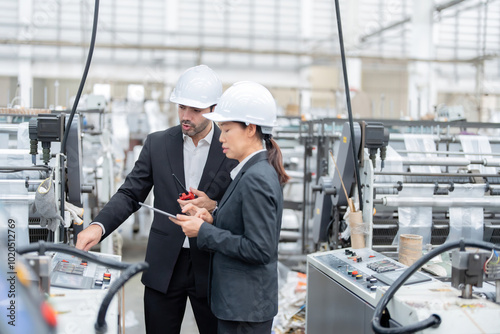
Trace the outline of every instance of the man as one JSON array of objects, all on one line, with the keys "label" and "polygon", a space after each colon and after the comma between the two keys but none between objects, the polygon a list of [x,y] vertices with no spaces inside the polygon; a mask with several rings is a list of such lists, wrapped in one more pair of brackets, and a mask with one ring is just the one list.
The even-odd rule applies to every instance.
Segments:
[{"label": "man", "polygon": [[[189,69],[180,77],[170,97],[170,101],[178,104],[178,110],[180,125],[148,135],[140,155],[133,169],[117,192],[96,217],[89,227],[78,234],[76,248],[87,250],[106,237],[118,227],[134,212],[140,208],[138,202],[143,202],[154,185],[154,207],[173,214],[180,213],[182,208],[188,201],[179,199],[179,193],[184,192],[174,177],[198,197],[189,201],[196,205],[213,211],[230,183],[230,171],[236,165],[236,161],[226,158],[218,140],[221,130],[202,115],[212,111],[222,93],[222,85],[215,72],[205,65],[200,65]],[[198,249],[196,238],[186,238],[180,227],[170,221],[167,216],[155,213],[149,237],[145,261],[149,263],[149,269],[142,275],[142,281],[145,286],[144,302],[146,326],[147,333],[179,333],[184,314],[187,297],[189,297],[200,333],[217,333],[217,320],[210,311],[207,298],[209,254]]]}]

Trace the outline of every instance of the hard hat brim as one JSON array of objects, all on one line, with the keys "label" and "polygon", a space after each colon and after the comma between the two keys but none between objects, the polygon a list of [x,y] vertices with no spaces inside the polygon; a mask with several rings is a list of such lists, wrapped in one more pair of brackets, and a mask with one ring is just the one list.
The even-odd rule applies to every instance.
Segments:
[{"label": "hard hat brim", "polygon": [[211,113],[203,114],[204,117],[215,122],[224,122],[235,121],[239,121],[232,118],[228,118],[218,113],[214,112]]},{"label": "hard hat brim", "polygon": [[170,97],[170,102],[190,107],[204,109],[216,104],[217,104],[217,102],[203,103],[201,103],[198,101],[193,100],[179,97]]},{"label": "hard hat brim", "polygon": [[[214,112],[211,113],[203,114],[204,117],[212,121],[217,122],[240,122],[249,124],[248,120],[244,120],[236,119],[233,117],[225,117],[222,115],[218,113]],[[274,125],[263,125],[250,122],[250,124],[255,124],[261,127],[263,133],[268,134],[272,134],[272,130]]]}]

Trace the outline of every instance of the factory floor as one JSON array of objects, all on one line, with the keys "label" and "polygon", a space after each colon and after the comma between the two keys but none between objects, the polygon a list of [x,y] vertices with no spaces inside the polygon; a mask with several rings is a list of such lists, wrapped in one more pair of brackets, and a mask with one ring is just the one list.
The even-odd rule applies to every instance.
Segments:
[{"label": "factory floor", "polygon": [[[142,274],[136,274],[125,286],[125,308],[124,312],[125,322],[125,328],[122,334],[142,334],[146,333],[144,324],[143,297],[144,287],[140,280]],[[139,235],[129,236],[131,237],[124,236],[123,240],[122,255],[122,261],[130,263],[143,261],[146,252],[147,238]],[[189,301],[188,302],[185,315],[181,330],[181,334],[195,334],[199,333]]]}]

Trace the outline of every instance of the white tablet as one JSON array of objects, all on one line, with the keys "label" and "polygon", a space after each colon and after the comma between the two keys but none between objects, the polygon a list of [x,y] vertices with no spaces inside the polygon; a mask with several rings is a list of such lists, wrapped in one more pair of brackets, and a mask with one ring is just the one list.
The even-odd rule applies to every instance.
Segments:
[{"label": "white tablet", "polygon": [[138,202],[140,205],[150,209],[161,214],[165,215],[169,217],[176,218],[176,215],[171,214],[148,205],[141,202]]}]

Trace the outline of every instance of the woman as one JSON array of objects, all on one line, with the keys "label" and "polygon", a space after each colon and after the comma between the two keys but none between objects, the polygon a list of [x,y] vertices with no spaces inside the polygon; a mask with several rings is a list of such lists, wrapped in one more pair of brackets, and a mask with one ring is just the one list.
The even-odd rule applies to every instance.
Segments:
[{"label": "woman", "polygon": [[277,273],[278,245],[283,206],[282,185],[290,179],[283,168],[281,151],[270,135],[276,119],[276,107],[273,97],[267,89],[261,85],[253,82],[239,82],[230,87],[221,97],[213,113],[203,116],[217,122],[221,130],[220,141],[226,157],[240,162],[231,173],[232,182],[212,215],[205,209],[198,208],[189,203],[181,210],[191,216],[179,215],[173,221],[180,225],[187,237],[197,237],[197,244],[200,249],[211,251],[211,274],[209,282],[209,297],[211,309],[218,320],[218,333],[271,333],[272,321],[278,310],[278,282]]}]

